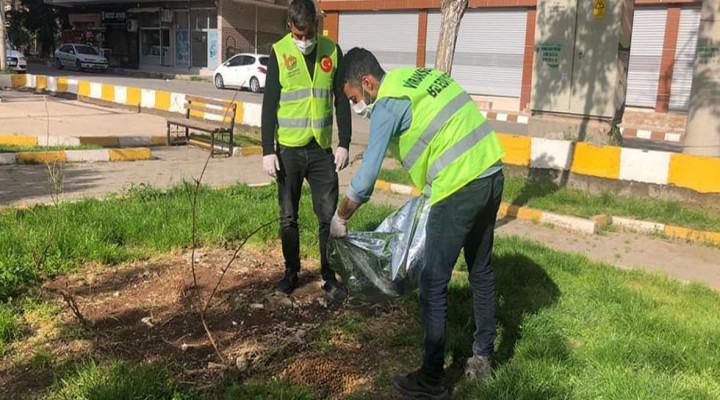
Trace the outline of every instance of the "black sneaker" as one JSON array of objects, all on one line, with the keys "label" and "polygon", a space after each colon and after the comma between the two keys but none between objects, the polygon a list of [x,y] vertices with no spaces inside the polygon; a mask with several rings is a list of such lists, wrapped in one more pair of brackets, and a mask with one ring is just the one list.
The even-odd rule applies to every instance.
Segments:
[{"label": "black sneaker", "polygon": [[297,272],[294,272],[286,270],[286,271],[282,279],[276,283],[276,291],[287,295],[291,294],[298,284],[299,280]]},{"label": "black sneaker", "polygon": [[443,380],[432,380],[424,373],[420,369],[410,373],[394,377],[394,385],[402,394],[409,397],[436,400],[444,400],[449,398],[449,391]]},{"label": "black sneaker", "polygon": [[347,290],[336,280],[328,280],[323,284],[322,289],[331,296],[334,301],[338,302],[342,302],[347,298],[348,294]]}]

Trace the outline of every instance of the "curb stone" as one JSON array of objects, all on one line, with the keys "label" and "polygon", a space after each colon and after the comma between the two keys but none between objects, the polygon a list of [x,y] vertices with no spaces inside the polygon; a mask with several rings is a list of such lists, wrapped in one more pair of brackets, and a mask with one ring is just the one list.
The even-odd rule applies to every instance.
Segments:
[{"label": "curb stone", "polygon": [[[497,216],[522,219],[540,223],[548,223],[569,230],[589,234],[596,234],[600,227],[607,224],[613,224],[629,231],[644,233],[662,233],[672,238],[716,244],[720,244],[720,233],[693,229],[648,221],[636,220],[623,217],[611,217],[604,215],[594,216],[590,219],[561,215],[549,212],[502,202]],[[377,180],[375,189],[402,194],[419,195],[419,191],[414,187]]]}]

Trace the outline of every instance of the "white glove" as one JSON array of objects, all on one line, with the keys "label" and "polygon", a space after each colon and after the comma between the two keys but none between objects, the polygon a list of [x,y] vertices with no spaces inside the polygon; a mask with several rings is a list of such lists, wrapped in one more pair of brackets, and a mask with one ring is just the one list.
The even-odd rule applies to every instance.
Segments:
[{"label": "white glove", "polygon": [[263,156],[263,171],[270,176],[277,179],[277,173],[280,168],[278,159],[276,154],[270,154]]},{"label": "white glove", "polygon": [[342,170],[348,166],[349,152],[347,148],[341,147],[337,147],[335,154],[335,159],[336,173]]},{"label": "white glove", "polygon": [[330,237],[338,237],[338,238],[347,236],[347,220],[342,218],[337,215],[337,210],[331,220],[330,233]]}]

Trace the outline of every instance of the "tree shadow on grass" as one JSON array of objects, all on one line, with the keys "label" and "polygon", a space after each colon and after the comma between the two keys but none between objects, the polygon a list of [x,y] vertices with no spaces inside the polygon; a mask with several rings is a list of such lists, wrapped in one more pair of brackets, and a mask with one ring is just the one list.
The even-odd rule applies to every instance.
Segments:
[{"label": "tree shadow on grass", "polygon": [[[498,334],[495,353],[493,357],[495,370],[512,360],[519,342],[523,339],[524,327],[529,317],[537,314],[543,309],[553,306],[558,300],[560,292],[557,286],[541,266],[527,256],[515,253],[493,257],[494,277],[497,294],[497,317]],[[451,285],[449,292],[448,341],[448,350],[452,355],[453,362],[448,369],[448,381],[453,384],[461,380],[464,371],[465,361],[472,353],[473,335],[475,328],[473,312],[472,289],[468,282],[458,285]],[[551,349],[542,357],[565,358],[567,354],[562,350],[558,350],[561,354],[549,354],[556,351]]]}]

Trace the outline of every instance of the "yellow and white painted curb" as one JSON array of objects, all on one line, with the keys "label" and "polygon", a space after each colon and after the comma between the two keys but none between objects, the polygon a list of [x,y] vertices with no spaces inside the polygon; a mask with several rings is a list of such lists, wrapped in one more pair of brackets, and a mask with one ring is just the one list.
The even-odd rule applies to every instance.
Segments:
[{"label": "yellow and white painted curb", "polygon": [[[498,212],[498,217],[514,218],[528,220],[540,223],[545,223],[550,224],[571,230],[589,234],[593,234],[597,232],[598,228],[601,224],[597,221],[569,216],[565,216],[531,208],[514,205],[503,201]],[[375,185],[375,189],[392,192],[400,194],[416,196],[420,194],[418,189],[410,186],[378,180]]]},{"label": "yellow and white painted curb", "polygon": [[[697,230],[647,221],[636,220],[622,217],[608,217],[604,215],[595,216],[589,219],[577,217],[561,215],[545,211],[502,202],[498,213],[498,217],[514,218],[527,220],[539,223],[550,224],[568,230],[589,234],[597,233],[600,227],[609,223],[630,231],[645,233],[661,233],[673,238],[720,244],[720,233]],[[417,196],[420,192],[414,187],[377,180],[375,189],[401,194]]]},{"label": "yellow and white painted curb", "polygon": [[500,139],[504,146],[507,154],[503,160],[506,164],[542,169],[569,171],[575,174],[614,180],[671,186],[690,189],[700,193],[720,193],[720,158],[705,157],[667,152],[605,146],[598,146],[586,143],[575,143],[568,141],[499,134]]},{"label": "yellow and white painted curb", "polygon": [[675,238],[693,241],[710,242],[708,243],[720,244],[720,233],[716,232],[704,231],[654,222],[637,220],[621,217],[612,217],[612,224],[623,228],[630,231],[646,233],[660,233]]},{"label": "yellow and white painted curb", "polygon": [[0,153],[0,164],[6,165],[11,164],[29,164],[52,163],[56,162],[65,163],[99,162],[118,161],[131,161],[148,160],[152,159],[152,151],[148,148],[127,148],[123,149],[74,150],[6,153]]},{"label": "yellow and white painted curb", "polygon": [[258,155],[262,155],[263,150],[261,146],[246,146],[242,147],[238,146],[234,147],[233,156],[243,156]]},{"label": "yellow and white painted curb", "polygon": [[545,224],[549,224],[573,231],[589,234],[593,234],[597,232],[600,224],[593,220],[570,216],[561,215],[531,208],[514,205],[509,203],[502,202],[498,214],[501,217],[523,219]]},{"label": "yellow and white painted curb", "polygon": [[[233,156],[245,156],[262,154],[262,146],[233,146]],[[206,142],[193,139],[189,139],[189,143],[206,149],[210,149],[211,144]],[[215,149],[222,151],[226,150],[226,147],[215,145]]]},{"label": "yellow and white painted curb", "polygon": [[163,145],[167,144],[167,136],[127,136],[123,137],[117,136],[82,136],[78,137],[58,136],[36,136],[14,135],[0,135],[0,145],[31,146],[68,146],[91,145],[98,145],[104,147],[117,147],[121,148],[130,147],[142,147]]},{"label": "yellow and white painted curb", "polygon": [[[185,94],[172,92],[131,87],[58,77],[43,76],[28,74],[18,74],[16,75],[0,75],[0,87],[9,87],[17,89],[32,89],[50,92],[56,94],[72,94],[112,104],[148,109],[181,114],[185,114]],[[261,126],[261,104],[250,103],[235,101],[237,107],[235,119],[236,123],[257,127]],[[208,113],[193,111],[194,116],[209,120],[220,120],[223,118],[215,113]],[[232,102],[229,100],[215,99],[221,101]],[[207,108],[216,108],[211,105]]]}]

